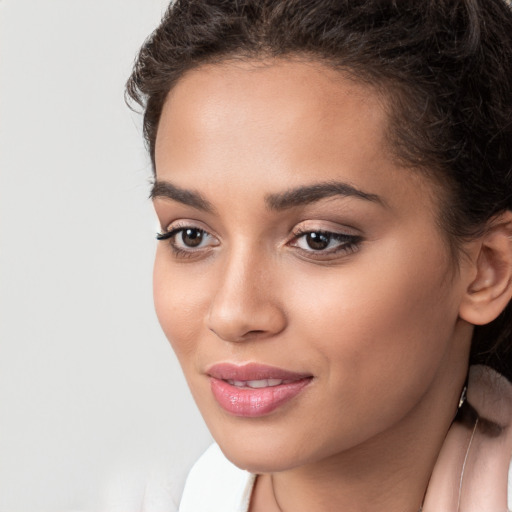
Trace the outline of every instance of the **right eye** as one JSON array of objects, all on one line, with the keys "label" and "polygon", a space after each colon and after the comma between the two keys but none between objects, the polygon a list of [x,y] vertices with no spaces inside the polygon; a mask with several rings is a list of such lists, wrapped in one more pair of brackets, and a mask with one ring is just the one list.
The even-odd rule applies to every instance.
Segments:
[{"label": "right eye", "polygon": [[156,238],[160,241],[167,240],[176,256],[181,256],[186,257],[218,245],[218,240],[212,235],[203,229],[193,226],[179,226],[162,233],[158,233]]}]

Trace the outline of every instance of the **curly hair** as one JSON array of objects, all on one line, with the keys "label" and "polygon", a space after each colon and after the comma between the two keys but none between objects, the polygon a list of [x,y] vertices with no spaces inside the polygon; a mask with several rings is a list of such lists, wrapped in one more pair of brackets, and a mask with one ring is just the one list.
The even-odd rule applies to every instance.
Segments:
[{"label": "curly hair", "polygon": [[[481,232],[492,217],[506,210],[512,210],[512,10],[507,0],[176,0],[167,10],[160,25],[144,43],[126,87],[126,97],[144,108],[144,133],[154,170],[155,139],[164,102],[170,89],[187,71],[202,65],[234,59],[252,60],[299,57],[320,62],[377,88],[388,99],[390,120],[389,136],[396,158],[405,164],[433,176],[446,192],[440,221],[455,247],[462,241]],[[511,303],[493,323],[475,328],[472,344],[471,362],[489,364],[512,380],[512,307]]]}]

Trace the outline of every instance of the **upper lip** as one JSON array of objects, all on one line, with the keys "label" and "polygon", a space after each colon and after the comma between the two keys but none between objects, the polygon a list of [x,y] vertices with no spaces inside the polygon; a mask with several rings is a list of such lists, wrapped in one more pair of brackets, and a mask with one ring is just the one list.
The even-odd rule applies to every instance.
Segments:
[{"label": "upper lip", "polygon": [[225,362],[212,365],[206,372],[211,377],[222,380],[228,380],[247,381],[269,379],[277,379],[291,381],[299,380],[312,377],[311,374],[295,372],[267,365],[256,363],[250,363],[239,365]]}]

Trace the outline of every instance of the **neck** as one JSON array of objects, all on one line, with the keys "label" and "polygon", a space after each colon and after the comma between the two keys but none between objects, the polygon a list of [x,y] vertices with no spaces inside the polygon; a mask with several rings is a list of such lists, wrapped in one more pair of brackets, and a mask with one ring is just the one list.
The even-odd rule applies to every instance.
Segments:
[{"label": "neck", "polygon": [[348,512],[373,512],[377,510],[389,510],[404,512],[417,512],[420,508],[442,439],[439,443],[439,448],[429,451],[424,449],[424,443],[431,445],[431,440],[422,439],[422,442],[404,446],[403,439],[400,451],[390,449],[392,445],[383,435],[382,444],[380,439],[368,444],[364,453],[359,450],[349,453],[307,466],[269,476],[275,501],[281,512],[315,510],[325,512],[337,512],[341,510]]}]

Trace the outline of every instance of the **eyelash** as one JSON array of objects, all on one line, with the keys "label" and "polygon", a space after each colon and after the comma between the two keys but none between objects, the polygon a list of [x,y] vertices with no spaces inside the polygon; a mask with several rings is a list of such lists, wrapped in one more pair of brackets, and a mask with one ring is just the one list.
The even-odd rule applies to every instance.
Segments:
[{"label": "eyelash", "polygon": [[195,256],[202,249],[192,249],[194,248],[186,249],[180,248],[176,243],[175,237],[181,233],[185,232],[187,230],[192,230],[198,232],[202,238],[205,235],[214,238],[207,231],[196,226],[190,225],[179,225],[170,230],[162,233],[157,233],[156,237],[158,241],[167,241],[174,255],[179,258],[190,258]]},{"label": "eyelash", "polygon": [[362,240],[362,236],[319,229],[307,229],[299,228],[294,234],[292,242],[297,242],[299,239],[304,238],[308,235],[313,235],[322,236],[328,238],[329,245],[333,240],[340,243],[334,248],[325,250],[323,249],[316,250],[312,248],[308,250],[295,246],[302,252],[306,254],[308,258],[324,259],[328,256],[335,256],[341,253],[346,254],[350,254],[356,252]]},{"label": "eyelash", "polygon": [[[320,260],[329,259],[341,253],[348,254],[354,253],[359,247],[362,240],[362,236],[342,233],[319,229],[299,229],[293,233],[293,239],[286,244],[295,247],[309,258]],[[195,249],[191,247],[188,249],[183,249],[176,244],[176,236],[188,229],[197,232],[202,238],[203,236],[215,238],[205,230],[193,225],[179,225],[170,230],[162,233],[157,233],[156,237],[158,241],[167,241],[174,255],[178,258],[192,258],[205,249],[201,248]],[[336,247],[329,249],[304,249],[298,246],[296,242],[309,235],[314,235],[326,238],[329,245],[333,240],[340,243]]]}]

